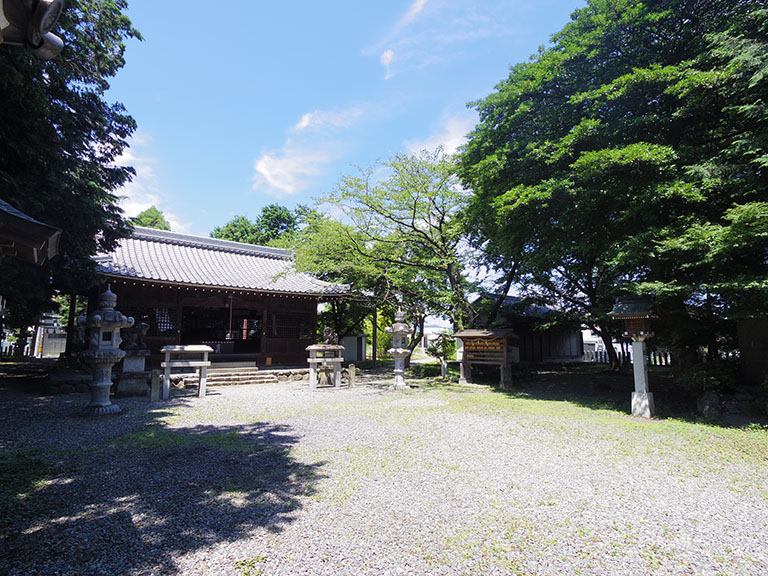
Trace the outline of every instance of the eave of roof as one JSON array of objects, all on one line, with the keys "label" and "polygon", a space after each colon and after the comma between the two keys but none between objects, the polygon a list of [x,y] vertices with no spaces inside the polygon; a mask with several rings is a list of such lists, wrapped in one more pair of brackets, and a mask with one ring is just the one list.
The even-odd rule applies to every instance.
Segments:
[{"label": "eave of roof", "polygon": [[461,330],[453,334],[452,337],[457,338],[490,338],[509,337],[518,338],[517,334],[515,333],[513,329],[464,329],[466,330]]},{"label": "eave of roof", "polygon": [[100,255],[95,259],[101,272],[111,278],[148,284],[182,286],[218,290],[294,295],[307,295],[319,297],[341,296],[349,292],[348,286],[321,281],[293,269],[293,254],[286,250],[137,227],[131,237],[121,240],[110,254]]},{"label": "eave of roof", "polygon": [[59,241],[62,230],[39,221],[27,215],[0,198],[0,254],[14,256],[39,265],[58,254]]}]

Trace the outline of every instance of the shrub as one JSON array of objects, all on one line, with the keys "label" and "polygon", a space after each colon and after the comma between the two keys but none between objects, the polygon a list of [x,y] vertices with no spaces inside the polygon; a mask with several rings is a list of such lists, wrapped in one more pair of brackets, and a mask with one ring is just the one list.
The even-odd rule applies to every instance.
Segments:
[{"label": "shrub", "polygon": [[698,394],[706,391],[725,392],[732,391],[737,385],[739,378],[739,365],[737,361],[730,359],[723,359],[695,365],[689,368],[678,378],[677,383],[683,388],[691,393]]}]

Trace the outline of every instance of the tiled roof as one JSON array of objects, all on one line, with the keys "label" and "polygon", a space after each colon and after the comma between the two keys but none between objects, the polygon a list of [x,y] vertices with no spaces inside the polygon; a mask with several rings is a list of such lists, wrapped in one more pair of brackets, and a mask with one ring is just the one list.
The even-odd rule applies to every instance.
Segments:
[{"label": "tiled roof", "polygon": [[279,293],[314,295],[322,296],[348,293],[347,285],[324,282],[294,270],[292,253],[285,250],[139,227],[135,227],[132,237],[121,240],[115,251],[96,257],[100,271],[108,275],[139,280],[208,287],[227,288]]},{"label": "tiled roof", "polygon": [[41,264],[46,260],[57,255],[61,233],[61,229],[48,225],[29,216],[0,198],[0,259],[5,255],[12,255],[32,263]]}]

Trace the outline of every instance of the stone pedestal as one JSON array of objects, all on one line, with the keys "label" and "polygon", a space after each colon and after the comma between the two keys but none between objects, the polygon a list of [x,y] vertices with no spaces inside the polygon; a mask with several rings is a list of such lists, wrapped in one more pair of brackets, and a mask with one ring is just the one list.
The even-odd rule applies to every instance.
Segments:
[{"label": "stone pedestal", "polygon": [[645,341],[645,337],[641,336],[633,336],[632,348],[633,356],[633,367],[635,390],[632,396],[632,404],[631,402],[632,415],[647,418],[652,418],[655,412],[655,407],[653,398],[653,394],[649,392],[648,377],[648,366]]},{"label": "stone pedestal", "polygon": [[318,383],[318,375],[320,370],[325,369],[332,369],[332,377],[333,385],[337,388],[341,386],[341,367],[343,360],[342,353],[345,349],[344,346],[336,344],[315,344],[307,347],[306,350],[309,354],[308,362],[309,364],[309,384],[310,388],[316,388]]},{"label": "stone pedestal", "polygon": [[126,350],[123,362],[123,371],[118,382],[116,395],[119,397],[138,396],[143,396],[148,394],[150,373],[145,370],[145,362],[150,353],[150,350]]}]

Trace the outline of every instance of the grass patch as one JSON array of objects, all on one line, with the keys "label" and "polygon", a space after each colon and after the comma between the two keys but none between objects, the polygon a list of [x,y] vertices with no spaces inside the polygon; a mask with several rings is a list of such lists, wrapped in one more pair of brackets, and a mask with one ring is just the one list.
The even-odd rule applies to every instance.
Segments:
[{"label": "grass patch", "polygon": [[259,565],[263,565],[267,560],[265,556],[255,556],[254,557],[237,561],[234,566],[240,576],[258,576],[263,574],[263,567]]},{"label": "grass patch", "polygon": [[209,433],[197,435],[184,433],[177,431],[152,428],[140,432],[123,436],[115,439],[112,444],[136,448],[142,450],[161,450],[186,449],[204,447],[213,448],[225,451],[239,452],[252,450],[252,446],[235,431],[220,433]]},{"label": "grass patch", "polygon": [[445,379],[442,378],[441,373],[441,368],[440,364],[430,363],[420,363],[416,364],[411,364],[407,371],[407,376],[418,379],[425,378],[438,378],[455,382],[458,381],[459,375],[459,370],[451,365],[448,366],[447,375]]},{"label": "grass patch", "polygon": [[33,517],[46,508],[46,502],[39,498],[37,494],[52,476],[52,469],[35,451],[19,451],[15,452],[0,452],[0,518],[0,527],[4,527],[15,519]]}]

